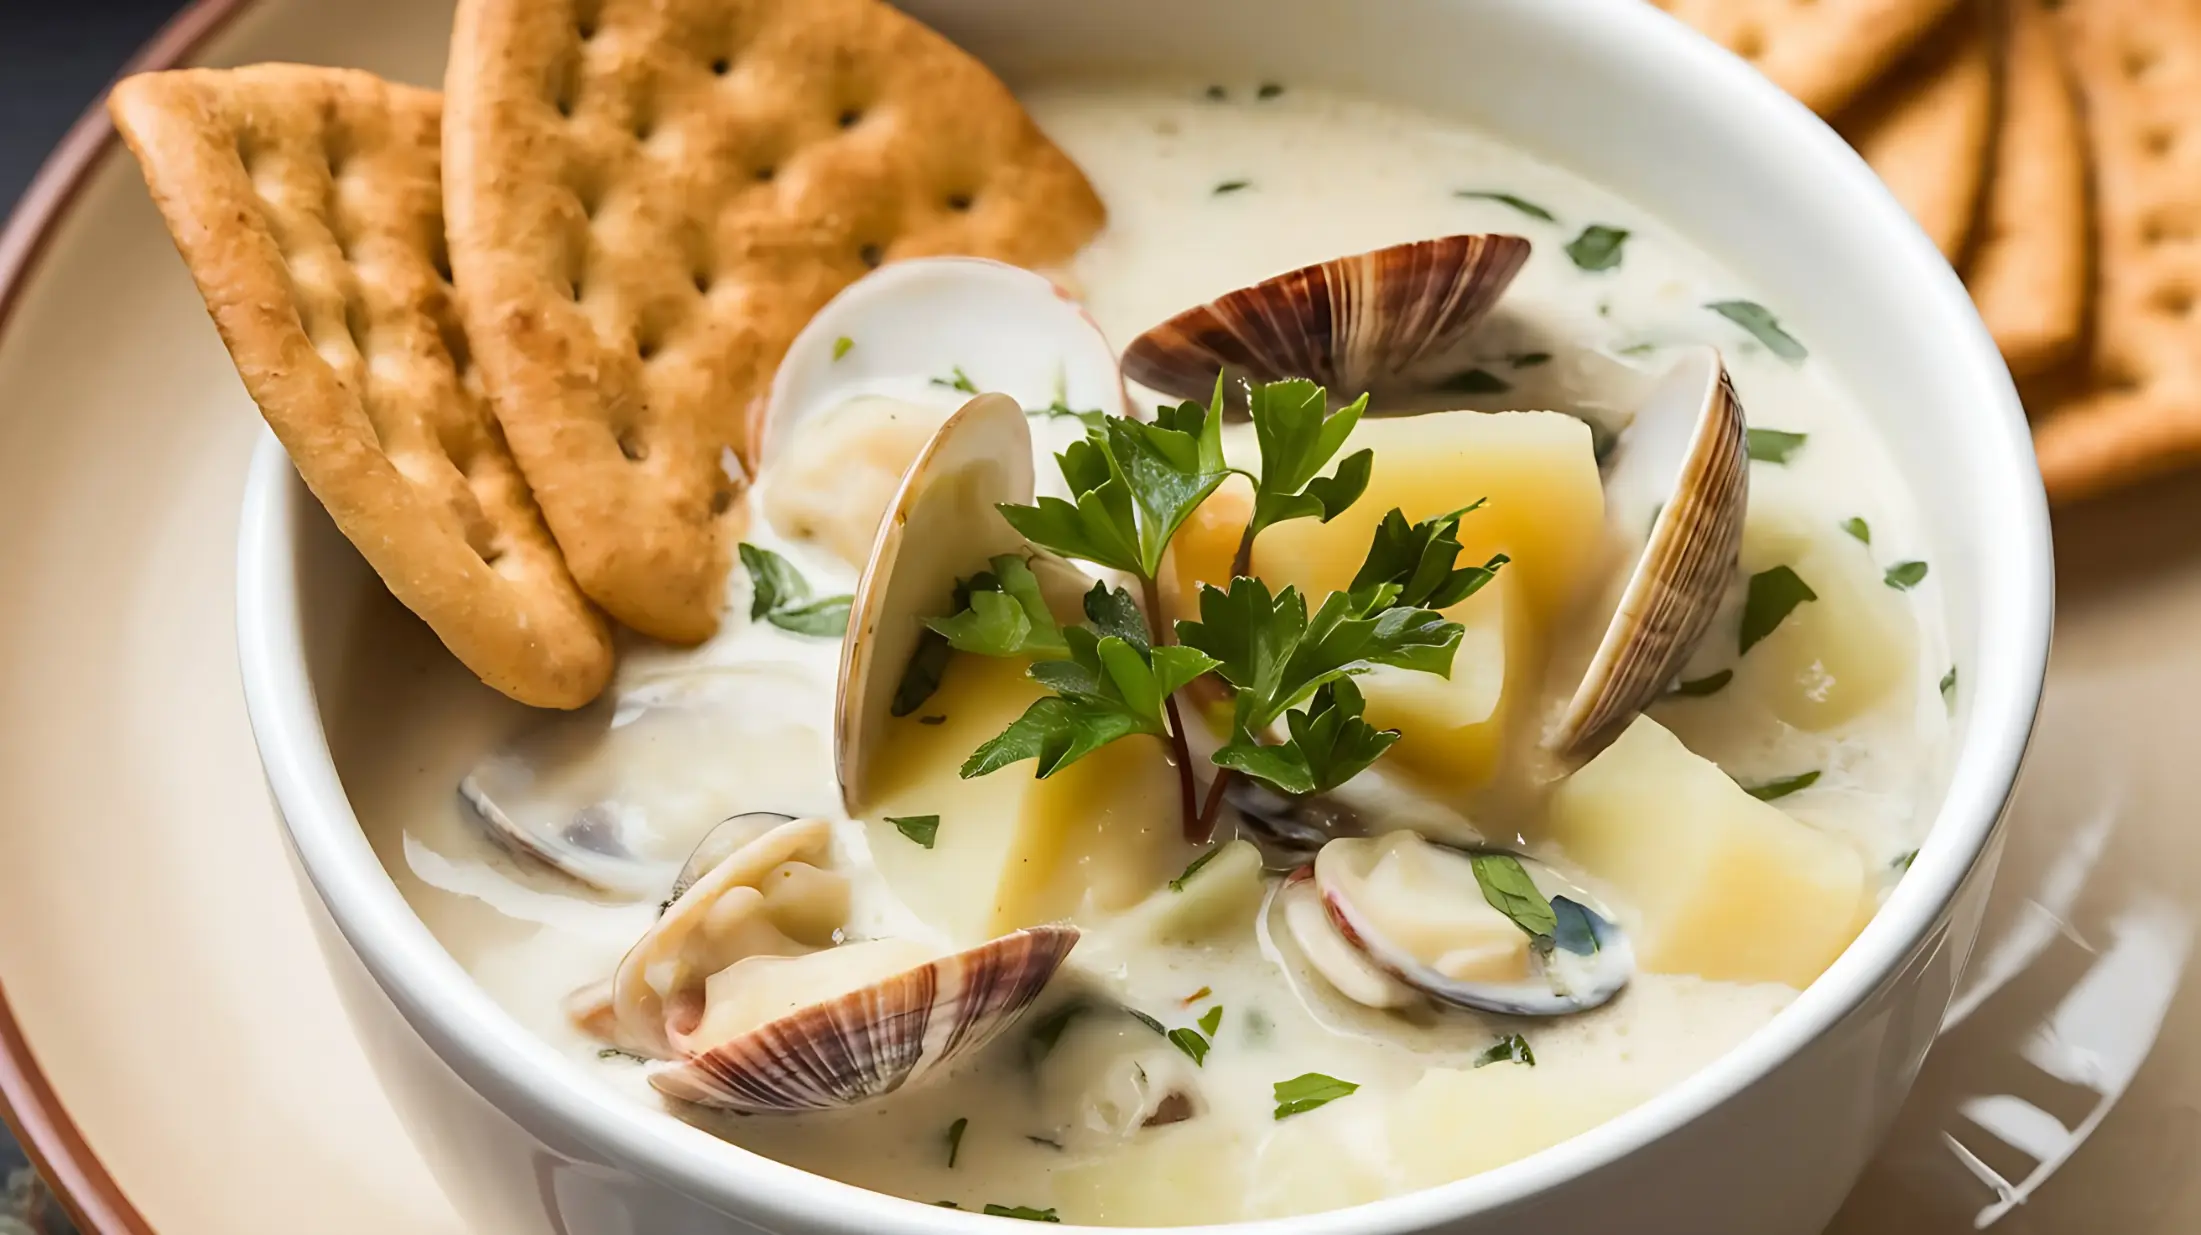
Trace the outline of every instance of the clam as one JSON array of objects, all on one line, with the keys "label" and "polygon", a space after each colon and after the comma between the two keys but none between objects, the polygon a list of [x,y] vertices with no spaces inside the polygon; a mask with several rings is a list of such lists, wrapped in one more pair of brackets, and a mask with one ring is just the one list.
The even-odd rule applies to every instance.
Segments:
[{"label": "clam", "polygon": [[1566,754],[1591,753],[1669,686],[1707,630],[1735,572],[1748,498],[1749,461],[1743,410],[1717,352],[1709,347],[1690,348],[1657,380],[1604,467],[1607,511],[1624,528],[1649,527],[1591,661],[1549,743]]},{"label": "clam", "polygon": [[[1395,1007],[1399,987],[1454,1006],[1507,1015],[1548,1017],[1580,1012],[1606,1003],[1626,985],[1634,970],[1633,947],[1595,896],[1536,858],[1490,850],[1468,851],[1432,843],[1413,831],[1396,831],[1377,838],[1330,841],[1316,858],[1310,882],[1336,939],[1370,970],[1396,985],[1375,984],[1361,969],[1348,970],[1327,944],[1310,946],[1320,933],[1286,906],[1287,924],[1319,971],[1351,999],[1377,1007]],[[1532,935],[1517,918],[1495,908],[1478,865],[1487,859],[1526,874],[1551,923],[1547,931]]]},{"label": "clam", "polygon": [[1415,990],[1379,969],[1367,956],[1341,935],[1328,916],[1310,864],[1294,870],[1276,894],[1276,907],[1286,929],[1311,967],[1339,994],[1364,1006],[1381,1009],[1405,1008],[1422,1000]]},{"label": "clam", "polygon": [[879,527],[869,560],[853,594],[851,617],[843,643],[835,716],[835,752],[838,777],[849,814],[861,817],[868,760],[883,738],[900,682],[927,631],[923,619],[951,614],[957,581],[988,570],[992,556],[1023,551],[1025,542],[998,513],[997,503],[1031,503],[1035,491],[1030,431],[1022,408],[1008,396],[988,393],[969,400],[929,439],[901,482]]},{"label": "clam", "polygon": [[706,839],[678,894],[617,968],[608,986],[585,987],[568,1000],[567,1012],[580,1026],[626,1050],[668,1062],[650,1075],[651,1084],[672,1098],[747,1114],[825,1109],[862,1102],[917,1080],[991,1039],[1029,1008],[1078,939],[1072,927],[1036,926],[954,954],[908,939],[845,940],[849,881],[831,867],[832,827],[821,818],[787,820],[756,814],[730,820]]},{"label": "clam", "polygon": [[1174,398],[1207,400],[1219,374],[1229,374],[1238,383],[1307,377],[1344,399],[1416,384],[1427,364],[1453,353],[1496,303],[1530,255],[1530,243],[1519,236],[1469,233],[1397,245],[1292,270],[1187,310],[1142,333],[1123,353],[1124,376]]}]

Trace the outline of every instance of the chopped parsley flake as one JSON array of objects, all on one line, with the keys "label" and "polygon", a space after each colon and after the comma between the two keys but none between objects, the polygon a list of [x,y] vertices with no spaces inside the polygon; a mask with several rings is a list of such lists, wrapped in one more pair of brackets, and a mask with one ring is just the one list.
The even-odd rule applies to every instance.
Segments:
[{"label": "chopped parsley flake", "polygon": [[1588,272],[1602,272],[1616,268],[1621,264],[1623,244],[1630,234],[1627,230],[1600,224],[1588,225],[1575,239],[1565,246],[1567,254],[1577,267]]},{"label": "chopped parsley flake", "polygon": [[1808,354],[1803,345],[1781,328],[1775,316],[1763,307],[1749,300],[1731,300],[1708,303],[1704,306],[1746,330],[1778,357],[1793,363],[1802,361]]},{"label": "chopped parsley flake", "polygon": [[1898,856],[1891,864],[1891,869],[1898,873],[1907,873],[1912,866],[1918,854],[1917,850],[1913,849]]},{"label": "chopped parsley flake", "polygon": [[1746,431],[1746,444],[1749,457],[1753,460],[1785,465],[1793,454],[1805,444],[1808,434],[1770,429],[1751,428]]},{"label": "chopped parsley flake", "polygon": [[1182,892],[1189,881],[1221,852],[1221,848],[1217,847],[1209,850],[1194,858],[1181,874],[1167,883],[1172,892]]},{"label": "chopped parsley flake", "polygon": [[919,717],[919,723],[928,726],[937,726],[945,723],[948,718],[941,714],[933,714]]},{"label": "chopped parsley flake", "polygon": [[1158,1035],[1165,1037],[1169,1037],[1169,1031],[1155,1018],[1141,1011],[1127,1007],[1123,1011]]},{"label": "chopped parsley flake", "polygon": [[1506,853],[1482,852],[1469,855],[1475,875],[1487,902],[1531,936],[1549,936],[1556,928],[1556,920],[1550,903],[1536,886],[1518,858]]},{"label": "chopped parsley flake", "polygon": [[978,389],[959,364],[951,367],[951,377],[945,378],[935,377],[930,380],[932,385],[956,390],[963,393],[974,394],[978,393]]},{"label": "chopped parsley flake", "polygon": [[1953,708],[1958,681],[1958,670],[1953,664],[1939,682],[1939,691],[1946,704]]},{"label": "chopped parsley flake", "polygon": [[811,585],[784,556],[760,546],[743,541],[738,547],[739,556],[752,581],[751,620],[764,620],[791,633],[820,637],[839,637],[845,633],[853,596],[845,594],[813,599]]},{"label": "chopped parsley flake", "polygon": [[1195,1062],[1196,1066],[1204,1066],[1204,1059],[1210,1048],[1210,1043],[1199,1031],[1189,1028],[1180,1028],[1167,1031],[1167,1039]]},{"label": "chopped parsley flake", "polygon": [[1212,1037],[1218,1030],[1224,1015],[1224,1010],[1221,1005],[1217,1005],[1201,1016],[1197,1022],[1201,1030]]},{"label": "chopped parsley flake", "polygon": [[1059,1223],[1060,1219],[1053,1208],[1040,1209],[1023,1206],[1005,1206],[989,1203],[983,1207],[983,1213],[990,1216],[1003,1217],[1035,1222]]},{"label": "chopped parsley flake", "polygon": [[616,1047],[605,1047],[598,1050],[597,1055],[598,1060],[621,1060],[637,1063],[645,1063],[650,1062],[647,1058],[639,1054]]},{"label": "chopped parsley flake", "polygon": [[1549,352],[1524,352],[1508,354],[1507,362],[1516,369],[1534,367],[1548,363],[1553,358]]},{"label": "chopped parsley flake", "polygon": [[934,848],[940,821],[938,814],[902,817],[886,817],[885,821],[892,825],[905,837],[927,850]]},{"label": "chopped parsley flake", "polygon": [[1885,573],[1884,580],[1887,586],[1900,590],[1909,590],[1925,579],[1928,573],[1928,564],[1923,561],[1913,560],[1899,563],[1889,568]]},{"label": "chopped parsley flake", "polygon": [[1527,216],[1546,222],[1555,222],[1556,218],[1548,209],[1509,193],[1495,191],[1463,190],[1455,192],[1454,196],[1463,199],[1474,199],[1494,201],[1506,205]]},{"label": "chopped parsley flake", "polygon": [[1533,1067],[1536,1061],[1532,1050],[1523,1035],[1516,1033],[1507,1035],[1475,1057],[1472,1067],[1479,1068],[1498,1063],[1511,1062]]},{"label": "chopped parsley flake", "polygon": [[1268,100],[1281,96],[1286,88],[1279,82],[1262,82],[1257,89],[1257,99]]},{"label": "chopped parsley flake", "polygon": [[1729,684],[1733,677],[1733,670],[1723,669],[1702,678],[1682,681],[1674,689],[1672,693],[1682,697],[1705,697],[1716,693]]},{"label": "chopped parsley flake", "polygon": [[1762,801],[1773,801],[1793,794],[1814,785],[1821,775],[1820,771],[1814,770],[1797,775],[1754,786],[1745,786],[1746,793]]},{"label": "chopped parsley flake", "polygon": [[1247,189],[1251,184],[1250,180],[1237,179],[1220,182],[1213,190],[1213,195],[1218,196],[1231,194]]},{"label": "chopped parsley flake", "polygon": [[1844,531],[1860,542],[1869,546],[1871,542],[1871,531],[1868,523],[1862,517],[1852,517],[1841,524]]},{"label": "chopped parsley flake", "polygon": [[947,1167],[952,1170],[957,1164],[960,1146],[969,1122],[967,1117],[959,1117],[951,1123],[945,1135],[947,1147]]},{"label": "chopped parsley flake", "polygon": [[1739,636],[1739,651],[1745,654],[1757,643],[1771,634],[1798,605],[1818,599],[1817,594],[1789,567],[1784,565],[1753,575],[1749,580]]},{"label": "chopped parsley flake", "polygon": [[835,341],[832,351],[832,360],[838,361],[846,356],[854,345],[853,339],[848,336],[838,336]]},{"label": "chopped parsley flake", "polygon": [[1226,88],[1218,84],[1208,86],[1205,91],[1205,96],[1208,100],[1218,102],[1225,101],[1228,96]]},{"label": "chopped parsley flake", "polygon": [[1319,1073],[1309,1072],[1290,1080],[1273,1083],[1273,1098],[1276,1103],[1274,1118],[1279,1120],[1312,1110],[1357,1092],[1359,1085]]}]

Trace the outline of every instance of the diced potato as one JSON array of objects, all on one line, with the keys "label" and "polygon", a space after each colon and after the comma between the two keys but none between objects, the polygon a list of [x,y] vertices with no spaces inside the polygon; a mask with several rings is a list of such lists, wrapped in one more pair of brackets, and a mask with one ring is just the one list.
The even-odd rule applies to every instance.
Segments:
[{"label": "diced potato", "polygon": [[1753,494],[1739,559],[1744,578],[1786,564],[1814,591],[1818,599],[1798,605],[1774,631],[1741,656],[1733,688],[1750,694],[1786,723],[1817,732],[1843,723],[1907,689],[1916,665],[1916,622],[1903,593],[1887,586],[1869,548],[1841,529],[1836,523],[1771,490]]},{"label": "diced potato", "polygon": [[1868,893],[1864,863],[1855,850],[1752,797],[1714,764],[1692,753],[1655,721],[1641,716],[1597,757],[1557,787],[1550,802],[1546,833],[1565,853],[1611,887],[1637,917],[1631,924],[1638,963],[1649,972],[1694,974],[1716,980],[1781,982],[1802,989],[1820,974],[1854,938]]},{"label": "diced potato", "polygon": [[1277,1122],[1252,1166],[1246,1218],[1282,1217],[1340,1209],[1389,1196],[1388,1178],[1393,1168],[1381,1156],[1381,1129],[1376,1108],[1366,1103],[1357,1107],[1341,1104]]},{"label": "diced potato", "polygon": [[1159,575],[1164,608],[1171,621],[1195,619],[1198,615],[1198,596],[1201,584],[1226,587],[1237,549],[1253,510],[1253,489],[1245,477],[1233,475],[1211,494],[1181,526],[1169,544]]},{"label": "diced potato", "polygon": [[1152,893],[1134,912],[1138,929],[1151,938],[1168,943],[1211,943],[1249,931],[1265,891],[1259,850],[1244,839],[1229,842],[1185,882],[1181,890],[1166,886]]},{"label": "diced potato", "polygon": [[1131,1143],[1054,1171],[1053,1180],[1056,1202],[1070,1220],[1093,1225],[1166,1226],[1217,1224],[1239,1219],[1246,1158],[1231,1131],[1216,1119],[1196,1120],[1143,1130]]},{"label": "diced potato", "polygon": [[1499,1063],[1467,1070],[1432,1069],[1391,1106],[1388,1141],[1404,1184],[1415,1189],[1464,1178],[1517,1160],[1573,1137],[1640,1103],[1651,1093],[1647,1083],[1622,1068],[1579,1065],[1560,1067]]},{"label": "diced potato", "polygon": [[1411,521],[1443,514],[1485,498],[1488,503],[1460,521],[1461,564],[1479,564],[1498,551],[1514,558],[1504,572],[1515,577],[1524,594],[1527,618],[1537,627],[1548,625],[1573,604],[1605,556],[1604,496],[1587,424],[1555,412],[1449,413],[1361,421],[1339,454],[1371,447],[1375,453],[1368,490],[1350,509],[1325,525],[1309,518],[1279,524],[1260,535],[1253,556],[1256,572],[1273,586],[1297,585],[1315,601],[1347,585],[1363,563],[1377,524],[1395,506]]},{"label": "diced potato", "polygon": [[[939,689],[915,714],[892,722],[874,769],[869,840],[877,865],[891,887],[918,915],[960,943],[977,943],[1012,929],[1071,916],[1088,908],[1114,912],[1133,905],[1180,871],[1193,852],[1182,842],[1177,778],[1160,740],[1140,735],[1119,740],[1041,781],[1028,761],[967,781],[956,772],[972,751],[1007,727],[1043,691],[1025,675],[1026,661],[959,654],[952,658]],[[936,814],[940,821],[933,850],[925,850],[902,835],[886,818]]]},{"label": "diced potato", "polygon": [[1365,719],[1377,729],[1398,729],[1402,738],[1385,756],[1387,768],[1402,768],[1415,777],[1420,788],[1447,799],[1488,782],[1497,767],[1503,739],[1520,705],[1532,694],[1534,668],[1541,656],[1541,641],[1513,599],[1526,593],[1508,566],[1478,592],[1444,614],[1466,627],[1449,676],[1382,666],[1354,679],[1366,699]]},{"label": "diced potato", "polygon": [[954,408],[924,406],[876,396],[864,395],[803,424],[774,463],[762,493],[766,516],[774,528],[791,539],[819,544],[859,571],[867,564],[878,524],[910,464]]}]

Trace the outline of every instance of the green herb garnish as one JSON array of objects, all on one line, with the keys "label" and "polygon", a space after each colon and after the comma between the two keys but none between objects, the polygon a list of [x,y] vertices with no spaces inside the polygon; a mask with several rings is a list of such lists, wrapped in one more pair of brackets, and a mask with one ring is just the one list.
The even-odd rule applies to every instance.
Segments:
[{"label": "green herb garnish", "polygon": [[1250,187],[1250,181],[1242,179],[1223,181],[1216,185],[1213,191],[1213,195],[1220,196],[1235,193]]},{"label": "green herb garnish", "polygon": [[1537,888],[1519,859],[1509,853],[1479,852],[1469,855],[1477,881],[1487,902],[1532,937],[1552,935],[1557,923],[1551,904]]},{"label": "green herb garnish", "polygon": [[1204,93],[1206,98],[1211,101],[1221,102],[1227,99],[1227,91],[1224,86],[1218,84],[1208,86]]},{"label": "green herb garnish", "polygon": [[1196,1066],[1204,1066],[1204,1059],[1210,1048],[1208,1040],[1197,1030],[1189,1028],[1179,1028],[1168,1031],[1166,1035],[1169,1041],[1195,1062]]},{"label": "green herb garnish", "polygon": [[1843,530],[1860,542],[1869,546],[1871,542],[1871,532],[1868,524],[1862,517],[1851,517],[1841,524]]},{"label": "green herb garnish", "polygon": [[1729,684],[1733,677],[1733,670],[1723,669],[1702,678],[1682,681],[1674,689],[1671,693],[1682,697],[1705,697],[1715,694]]},{"label": "green herb garnish", "polygon": [[950,1170],[955,1168],[959,1154],[960,1145],[969,1122],[967,1117],[959,1117],[950,1124],[945,1136],[947,1147],[947,1165]]},{"label": "green herb garnish", "polygon": [[1817,595],[1790,567],[1782,565],[1754,575],[1749,580],[1739,636],[1740,653],[1746,653],[1757,643],[1772,633],[1799,604],[1817,600]]},{"label": "green herb garnish", "polygon": [[886,817],[885,821],[893,826],[908,839],[927,850],[934,848],[940,821],[938,814],[901,817]]},{"label": "green herb garnish", "polygon": [[1168,1031],[1159,1020],[1137,1009],[1127,1007],[1123,1009],[1127,1015],[1138,1021],[1156,1034],[1164,1037],[1168,1037]]},{"label": "green herb garnish", "polygon": [[1530,217],[1547,222],[1556,222],[1555,216],[1547,209],[1509,193],[1493,191],[1455,191],[1455,198],[1489,200],[1504,204]]},{"label": "green herb garnish", "polygon": [[1202,1031],[1211,1037],[1216,1034],[1223,1019],[1224,1011],[1222,1005],[1217,1005],[1201,1016],[1197,1023]]},{"label": "green herb garnish", "polygon": [[1278,97],[1284,92],[1285,88],[1282,84],[1274,82],[1263,82],[1257,88],[1257,99],[1268,100]]},{"label": "green herb garnish", "polygon": [[1746,444],[1749,457],[1753,460],[1785,465],[1794,453],[1805,444],[1808,434],[1769,429],[1751,428],[1746,431]]},{"label": "green herb garnish", "polygon": [[1577,955],[1586,956],[1598,954],[1602,948],[1591,910],[1561,894],[1550,901],[1556,924],[1550,937],[1553,947]]},{"label": "green herb garnish", "polygon": [[1887,569],[1884,576],[1885,585],[1898,590],[1909,590],[1922,581],[1928,574],[1928,565],[1925,561],[1912,560],[1899,563]]},{"label": "green herb garnish", "polygon": [[1939,682],[1939,691],[1944,700],[1945,704],[1953,708],[1958,681],[1958,670],[1953,664]]},{"label": "green herb garnish", "polygon": [[936,726],[946,723],[948,718],[942,714],[933,714],[919,717],[919,723],[928,726]]},{"label": "green herb garnish", "polygon": [[616,1047],[604,1047],[597,1050],[597,1059],[602,1060],[621,1060],[639,1064],[651,1062],[648,1058],[642,1055]]},{"label": "green herb garnish", "polygon": [[1627,230],[1599,224],[1588,225],[1575,239],[1564,246],[1567,254],[1577,267],[1585,271],[1600,272],[1616,268],[1622,262],[1622,246],[1630,234]]},{"label": "green herb garnish", "polygon": [[752,580],[751,620],[762,619],[793,633],[821,637],[838,637],[845,633],[852,597],[845,594],[812,600],[812,587],[789,560],[771,550],[743,541],[737,551]]},{"label": "green herb garnish", "polygon": [[1428,610],[1445,610],[1477,593],[1511,560],[1507,554],[1496,554],[1480,566],[1454,567],[1462,547],[1457,536],[1459,522],[1464,516],[1481,508],[1487,499],[1480,499],[1458,510],[1408,525],[1400,511],[1394,508],[1379,522],[1364,561],[1348,588],[1354,596],[1374,597],[1374,589],[1394,587],[1398,590],[1384,603]]},{"label": "green herb garnish", "polygon": [[1182,892],[1189,881],[1221,852],[1221,848],[1217,847],[1206,851],[1195,857],[1179,875],[1167,883],[1172,892]]},{"label": "green herb garnish", "polygon": [[1005,1206],[989,1203],[984,1206],[982,1212],[986,1215],[1038,1222],[1059,1223],[1060,1219],[1053,1208],[1041,1209],[1023,1206]]},{"label": "green herb garnish", "polygon": [[1803,345],[1781,328],[1775,316],[1763,307],[1749,300],[1731,300],[1707,303],[1705,307],[1748,331],[1775,355],[1790,362],[1801,362],[1808,354]]},{"label": "green herb garnish", "polygon": [[1274,1118],[1279,1120],[1317,1108],[1356,1092],[1359,1085],[1319,1073],[1309,1072],[1287,1081],[1277,1082],[1273,1084]]},{"label": "green herb garnish", "polygon": [[1912,866],[1918,854],[1918,850],[1913,849],[1898,856],[1891,864],[1891,870],[1897,873],[1907,873]]},{"label": "green herb garnish", "polygon": [[1532,1050],[1523,1036],[1516,1032],[1505,1036],[1475,1057],[1472,1067],[1479,1068],[1493,1064],[1508,1062],[1518,1063],[1533,1067],[1536,1061]]},{"label": "green herb garnish", "polygon": [[838,336],[835,341],[832,350],[832,359],[837,362],[848,354],[854,345],[853,339],[848,336]]},{"label": "green herb garnish", "polygon": [[1749,795],[1762,801],[1773,801],[1793,794],[1814,785],[1821,775],[1820,771],[1813,770],[1797,775],[1754,786],[1744,786],[1745,790]]},{"label": "green herb garnish", "polygon": [[946,639],[952,648],[997,657],[1024,655],[1056,659],[1069,654],[1069,647],[1041,592],[1038,580],[1023,557],[1012,554],[990,558],[991,571],[960,582],[964,608],[946,618],[925,619],[926,626]]},{"label": "green herb garnish", "polygon": [[947,378],[936,377],[931,379],[932,385],[956,390],[963,393],[974,394],[978,393],[978,389],[959,364],[951,367],[952,376]]},{"label": "green herb garnish", "polygon": [[1027,409],[1027,416],[1041,416],[1049,418],[1075,418],[1089,429],[1100,427],[1106,414],[1098,408],[1088,409],[1076,409],[1069,406],[1065,395],[1058,393],[1047,407]]},{"label": "green herb garnish", "polygon": [[1523,353],[1512,353],[1507,356],[1508,363],[1516,369],[1534,367],[1548,363],[1552,357],[1549,352],[1525,352]]},{"label": "green herb garnish", "polygon": [[1632,358],[1649,355],[1659,350],[1662,345],[1656,342],[1646,341],[1622,347],[1618,351],[1619,355]]},{"label": "green herb garnish", "polygon": [[1484,395],[1505,393],[1511,390],[1511,383],[1482,368],[1477,367],[1468,369],[1437,382],[1436,388],[1451,393],[1470,395]]},{"label": "green herb garnish", "polygon": [[[894,717],[904,717],[914,712],[937,691],[953,650],[946,638],[931,630],[923,632],[899,683],[889,711]],[[921,723],[938,723],[926,718]]]}]

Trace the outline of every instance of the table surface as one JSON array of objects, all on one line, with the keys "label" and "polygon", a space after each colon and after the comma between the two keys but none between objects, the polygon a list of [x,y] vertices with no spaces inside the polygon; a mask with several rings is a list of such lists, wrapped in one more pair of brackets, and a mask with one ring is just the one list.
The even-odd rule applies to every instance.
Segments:
[{"label": "table surface", "polygon": [[[10,4],[0,20],[0,201],[12,206],[30,182],[47,153],[135,51],[179,8],[178,0],[73,0],[59,4]],[[4,1127],[0,1127],[0,1235],[75,1235],[73,1227],[36,1178]]]}]

